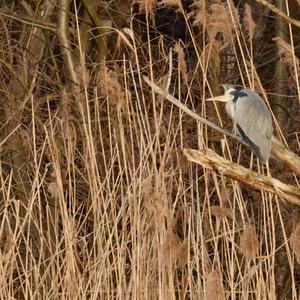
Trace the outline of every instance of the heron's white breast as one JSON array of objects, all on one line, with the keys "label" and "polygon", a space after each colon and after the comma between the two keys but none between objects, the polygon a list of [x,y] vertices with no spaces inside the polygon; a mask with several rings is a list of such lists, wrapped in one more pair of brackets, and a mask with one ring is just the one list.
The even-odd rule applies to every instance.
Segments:
[{"label": "heron's white breast", "polygon": [[225,109],[227,113],[233,121],[235,114],[233,101],[231,100],[230,100],[226,102]]}]

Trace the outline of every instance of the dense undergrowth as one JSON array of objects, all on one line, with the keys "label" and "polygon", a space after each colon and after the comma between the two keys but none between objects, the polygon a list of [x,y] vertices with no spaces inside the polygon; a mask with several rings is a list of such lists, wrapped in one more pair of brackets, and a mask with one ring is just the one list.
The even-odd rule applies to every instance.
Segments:
[{"label": "dense undergrowth", "polygon": [[[0,108],[1,140],[0,181],[1,193],[0,228],[1,249],[0,268],[0,294],[2,299],[296,299],[299,294],[300,232],[300,215],[297,207],[284,203],[279,196],[246,188],[237,182],[188,162],[180,151],[184,148],[211,148],[224,157],[264,173],[249,149],[193,120],[160,96],[154,94],[142,78],[146,75],[199,114],[214,121],[221,126],[232,127],[223,107],[205,103],[204,98],[223,93],[220,84],[226,83],[253,88],[263,96],[273,112],[274,134],[285,141],[296,154],[300,153],[299,94],[297,46],[298,30],[285,22],[285,36],[276,34],[278,17],[254,2],[250,6],[226,1],[197,1],[193,3],[163,0],[159,5],[154,1],[138,1],[135,5],[121,1],[101,1],[97,4],[87,1],[58,1],[58,5],[45,0],[42,7],[37,1],[5,3],[0,11],[1,41],[1,99]],[[298,177],[273,158],[270,162],[270,174],[280,180],[299,187]],[[288,90],[283,98],[277,91],[278,71]],[[168,76],[170,46],[173,50],[173,70],[171,80]]]}]

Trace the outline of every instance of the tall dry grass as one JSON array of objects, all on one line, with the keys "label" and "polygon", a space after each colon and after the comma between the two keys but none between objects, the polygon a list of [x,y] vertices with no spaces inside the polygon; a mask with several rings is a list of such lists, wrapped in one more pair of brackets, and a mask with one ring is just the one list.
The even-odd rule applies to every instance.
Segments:
[{"label": "tall dry grass", "polygon": [[[256,159],[250,156],[250,151],[222,137],[220,143],[207,134],[207,128],[193,121],[149,89],[142,79],[143,73],[166,87],[181,101],[192,107],[205,118],[214,114],[212,107],[207,107],[203,100],[211,89],[211,55],[214,55],[214,68],[222,68],[218,64],[227,54],[234,57],[241,82],[267,95],[253,64],[252,26],[247,36],[232,2],[228,1],[212,10],[199,10],[197,16],[212,16],[217,8],[228,16],[223,34],[227,38],[217,50],[213,49],[218,42],[216,34],[207,42],[205,35],[194,37],[192,25],[185,15],[197,61],[189,72],[185,59],[183,45],[178,43],[175,47],[178,58],[170,81],[168,77],[168,52],[160,37],[153,40],[149,32],[146,44],[142,42],[134,27],[118,32],[128,52],[118,61],[108,62],[97,79],[93,78],[93,69],[82,55],[78,71],[82,80],[80,88],[64,84],[58,78],[50,77],[47,68],[41,68],[38,82],[19,106],[22,113],[18,130],[23,145],[21,150],[26,156],[26,164],[18,171],[26,173],[27,182],[21,183],[16,180],[16,170],[9,165],[12,160],[8,155],[7,143],[2,144],[1,169],[1,218],[0,295],[4,299],[298,299],[299,290],[298,278],[299,274],[299,218],[292,211],[297,208],[285,205],[277,196],[247,189],[236,182],[187,162],[180,152],[183,147],[199,148],[212,147],[224,156],[257,169]],[[278,162],[271,162],[271,174],[280,174]],[[8,80],[2,80],[3,94],[8,98]],[[17,51],[8,47],[15,42],[7,36],[6,53]],[[224,113],[217,111],[218,121],[223,123]],[[26,197],[28,206],[24,208],[19,197]],[[289,176],[290,183],[298,185],[296,177]],[[299,148],[299,136],[295,135],[294,141]],[[206,25],[202,21],[201,26],[214,26],[211,21]],[[147,20],[146,28],[150,28],[151,19]],[[232,67],[229,57],[226,66]],[[223,30],[217,23],[218,33]],[[23,189],[22,183],[31,189]],[[231,70],[227,78],[232,78]]]}]

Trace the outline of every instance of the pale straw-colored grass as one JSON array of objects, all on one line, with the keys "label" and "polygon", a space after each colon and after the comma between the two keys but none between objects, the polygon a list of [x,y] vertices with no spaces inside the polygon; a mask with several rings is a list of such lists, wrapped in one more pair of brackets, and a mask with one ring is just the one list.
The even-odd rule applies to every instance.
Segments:
[{"label": "pale straw-colored grass", "polygon": [[[294,226],[292,232],[287,232],[287,207],[274,195],[244,188],[237,182],[187,162],[182,156],[181,149],[188,147],[194,148],[213,147],[223,156],[250,166],[250,159],[243,156],[244,147],[240,148],[223,136],[221,145],[210,143],[206,126],[196,123],[162,98],[154,94],[142,80],[142,73],[165,84],[169,63],[163,53],[157,54],[149,35],[146,46],[140,46],[132,28],[122,35],[131,46],[128,57],[112,67],[105,67],[97,88],[88,91],[89,79],[84,80],[80,92],[63,87],[59,92],[61,101],[56,110],[50,107],[57,95],[50,95],[47,101],[48,114],[42,118],[33,104],[27,142],[32,146],[28,151],[28,169],[31,189],[25,216],[20,215],[20,202],[17,195],[12,172],[0,172],[2,198],[0,234],[1,239],[0,278],[0,294],[3,299],[237,299],[276,299],[279,288],[291,299],[297,299],[298,289],[294,272],[299,260],[299,223]],[[210,54],[209,48],[204,48],[205,53],[199,53],[199,42],[192,38],[198,60],[195,72],[188,73],[182,44],[174,46],[178,56],[178,72],[173,72],[168,92],[176,94],[178,99],[189,106],[194,105],[203,117],[209,117],[213,109],[202,100],[211,87],[208,79]],[[254,85],[264,92],[253,64],[253,46],[246,38],[239,23],[233,23],[226,31],[235,41],[233,49],[242,81],[247,86]],[[232,2],[215,6],[226,14],[226,20],[236,20],[237,12]],[[144,6],[150,11],[155,2],[149,0]],[[223,123],[224,114],[218,111],[219,123]],[[160,57],[160,62],[153,58],[154,53]],[[201,93],[192,90],[196,84]],[[5,164],[1,162],[0,167],[6,170]],[[82,65],[81,74],[87,74]],[[250,14],[247,7],[248,23]],[[258,167],[253,161],[253,169]],[[228,36],[228,43],[233,43]]]}]

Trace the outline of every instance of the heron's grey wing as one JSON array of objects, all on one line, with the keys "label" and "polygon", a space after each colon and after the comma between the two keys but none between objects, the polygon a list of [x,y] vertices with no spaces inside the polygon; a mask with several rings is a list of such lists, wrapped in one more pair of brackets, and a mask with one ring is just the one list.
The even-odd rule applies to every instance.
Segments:
[{"label": "heron's grey wing", "polygon": [[264,161],[268,160],[271,150],[271,139],[273,132],[272,120],[270,112],[264,102],[259,95],[252,91],[248,90],[243,90],[243,92],[247,93],[247,96],[242,97],[236,101],[235,114],[235,121],[242,136],[245,140],[252,148],[257,155]]}]

